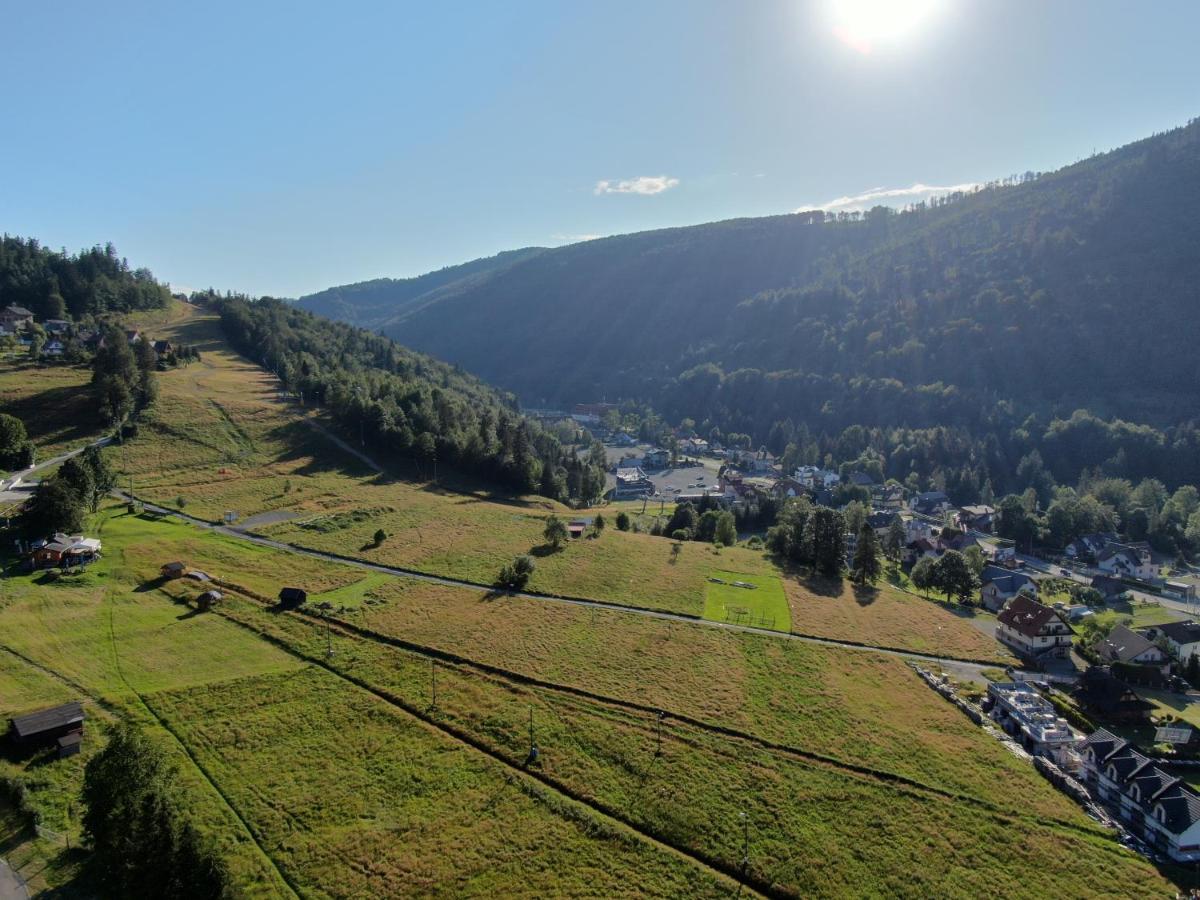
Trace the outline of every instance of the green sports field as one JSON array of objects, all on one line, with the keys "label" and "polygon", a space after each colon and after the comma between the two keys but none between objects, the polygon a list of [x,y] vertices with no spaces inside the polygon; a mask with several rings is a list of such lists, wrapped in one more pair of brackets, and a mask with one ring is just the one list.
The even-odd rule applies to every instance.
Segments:
[{"label": "green sports field", "polygon": [[778,576],[715,570],[709,574],[706,585],[703,617],[710,620],[748,625],[787,632],[792,628],[789,607],[782,583]]}]

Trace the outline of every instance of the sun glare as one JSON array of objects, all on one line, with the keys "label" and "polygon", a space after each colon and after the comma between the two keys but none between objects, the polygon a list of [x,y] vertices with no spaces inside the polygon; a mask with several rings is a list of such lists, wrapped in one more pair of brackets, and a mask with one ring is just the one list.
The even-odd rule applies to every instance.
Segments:
[{"label": "sun glare", "polygon": [[861,53],[869,54],[878,46],[899,43],[909,37],[928,21],[943,4],[943,0],[830,0],[830,15],[833,33],[838,39]]}]

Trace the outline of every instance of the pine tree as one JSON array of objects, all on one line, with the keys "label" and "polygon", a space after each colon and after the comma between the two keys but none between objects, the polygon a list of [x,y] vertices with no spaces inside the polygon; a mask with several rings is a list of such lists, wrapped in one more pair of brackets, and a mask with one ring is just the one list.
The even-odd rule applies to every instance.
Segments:
[{"label": "pine tree", "polygon": [[860,584],[875,584],[879,579],[882,573],[878,544],[875,533],[869,523],[864,523],[859,531],[857,544],[854,555],[851,574],[854,581]]}]

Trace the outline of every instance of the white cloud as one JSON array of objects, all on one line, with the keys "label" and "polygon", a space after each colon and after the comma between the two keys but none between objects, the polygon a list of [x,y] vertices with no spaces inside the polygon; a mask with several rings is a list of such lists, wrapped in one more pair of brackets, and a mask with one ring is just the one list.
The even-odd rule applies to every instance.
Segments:
[{"label": "white cloud", "polygon": [[643,176],[620,181],[602,180],[597,182],[594,189],[595,195],[614,194],[629,194],[652,195],[661,193],[679,185],[681,181],[677,178],[664,176]]},{"label": "white cloud", "polygon": [[909,187],[903,188],[875,187],[857,195],[839,197],[823,203],[799,207],[796,211],[821,210],[835,212],[857,210],[864,210],[877,205],[894,206],[920,202],[936,196],[941,196],[957,192],[969,192],[977,187],[977,183],[968,183],[946,186],[936,186],[916,183]]}]

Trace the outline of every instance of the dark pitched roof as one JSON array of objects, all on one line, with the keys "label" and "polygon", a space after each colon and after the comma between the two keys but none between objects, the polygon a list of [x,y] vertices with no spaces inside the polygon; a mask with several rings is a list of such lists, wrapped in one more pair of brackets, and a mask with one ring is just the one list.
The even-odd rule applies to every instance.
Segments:
[{"label": "dark pitched roof", "polygon": [[1156,626],[1156,630],[1178,644],[1186,644],[1200,642],[1200,624],[1192,621],[1174,622]]},{"label": "dark pitched roof", "polygon": [[848,481],[853,484],[863,486],[869,486],[875,484],[874,480],[871,476],[864,472],[851,472],[848,477]]},{"label": "dark pitched roof", "polygon": [[1105,729],[1101,728],[1086,737],[1080,748],[1081,753],[1085,752],[1090,749],[1100,764],[1111,754],[1127,746],[1128,742]]},{"label": "dark pitched roof", "polygon": [[1070,628],[1069,623],[1054,609],[1044,605],[1026,595],[1019,593],[1006,604],[997,617],[1001,623],[1029,637],[1036,637],[1048,623],[1057,618]]},{"label": "dark pitched roof", "polygon": [[1200,820],[1200,797],[1193,792],[1180,786],[1176,787],[1157,799],[1154,803],[1156,807],[1161,806],[1165,815],[1165,824],[1174,834],[1182,834]]},{"label": "dark pitched roof", "polygon": [[4,309],[5,313],[16,316],[31,317],[34,315],[31,311],[22,307],[14,305],[10,305]]},{"label": "dark pitched roof", "polygon": [[1094,648],[1095,652],[1102,658],[1110,662],[1131,662],[1137,657],[1148,651],[1157,650],[1155,645],[1142,635],[1132,631],[1126,626],[1122,624],[1113,628],[1108,637],[1098,641]]},{"label": "dark pitched roof", "polygon": [[1085,704],[1105,713],[1130,712],[1149,713],[1153,708],[1152,704],[1142,699],[1124,682],[1112,674],[1107,666],[1092,666],[1085,671],[1073,690],[1072,694]]},{"label": "dark pitched roof", "polygon": [[1118,579],[1110,576],[1096,576],[1092,579],[1091,586],[1099,591],[1106,596],[1116,596],[1129,590],[1128,586]]},{"label": "dark pitched roof", "polygon": [[877,511],[871,513],[867,519],[868,524],[874,529],[889,527],[894,519],[896,519],[898,514],[891,511]]},{"label": "dark pitched roof", "polygon": [[82,725],[84,714],[81,704],[77,700],[62,705],[33,712],[23,716],[11,718],[13,732],[20,739],[78,724]]}]

